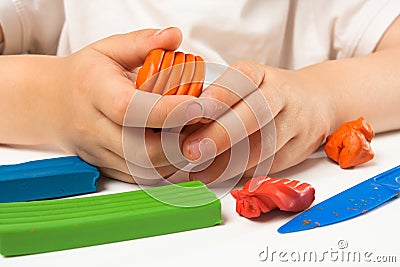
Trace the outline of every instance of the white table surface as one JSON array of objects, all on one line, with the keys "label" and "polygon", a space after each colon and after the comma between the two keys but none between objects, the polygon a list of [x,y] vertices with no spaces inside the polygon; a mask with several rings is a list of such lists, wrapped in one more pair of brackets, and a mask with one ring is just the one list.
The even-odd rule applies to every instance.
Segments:
[{"label": "white table surface", "polygon": [[[400,200],[396,199],[362,216],[337,224],[308,231],[286,234],[277,234],[277,229],[295,215],[278,211],[272,212],[254,220],[250,220],[239,216],[235,211],[235,200],[228,194],[221,199],[224,224],[213,227],[185,232],[135,240],[48,253],[7,258],[0,256],[0,267],[19,266],[39,267],[86,266],[213,266],[270,266],[281,265],[310,266],[308,255],[313,253],[318,256],[321,266],[399,266],[400,260]],[[392,132],[376,136],[371,143],[376,155],[374,160],[350,170],[343,170],[327,159],[321,150],[299,165],[280,173],[274,176],[302,180],[310,183],[316,188],[316,197],[315,204],[347,188],[390,168],[400,165],[400,132]],[[31,160],[62,156],[62,152],[50,147],[34,147],[0,146],[0,164],[11,164]],[[138,189],[137,186],[107,179],[100,179],[99,194],[105,194]],[[346,263],[347,257],[351,252],[362,255],[360,263]],[[374,260],[385,260],[376,256],[395,256],[398,263],[373,263]],[[308,256],[306,260],[294,261],[298,255],[304,256]],[[366,265],[364,254],[372,261]],[[269,257],[265,260],[265,252],[268,247]],[[344,244],[348,247],[339,249]],[[270,258],[275,250],[274,258]],[[343,262],[342,257],[344,252],[345,257]]]}]

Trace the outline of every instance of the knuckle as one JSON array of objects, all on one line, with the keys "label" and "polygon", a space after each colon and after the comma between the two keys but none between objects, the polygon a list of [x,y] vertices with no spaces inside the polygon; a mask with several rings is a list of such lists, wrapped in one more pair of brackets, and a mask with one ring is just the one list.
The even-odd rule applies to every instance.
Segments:
[{"label": "knuckle", "polygon": [[242,73],[254,83],[258,85],[261,84],[262,81],[264,77],[264,68],[266,67],[258,63],[249,61],[237,61],[233,63],[232,62],[231,67]]}]

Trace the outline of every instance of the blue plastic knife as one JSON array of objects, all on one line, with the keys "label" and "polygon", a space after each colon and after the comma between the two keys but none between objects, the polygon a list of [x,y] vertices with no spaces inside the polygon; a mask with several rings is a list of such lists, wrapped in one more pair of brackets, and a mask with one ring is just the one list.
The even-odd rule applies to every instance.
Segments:
[{"label": "blue plastic knife", "polygon": [[278,233],[286,233],[307,230],[340,222],[364,214],[377,207],[394,198],[399,197],[400,191],[400,165],[394,168],[377,175],[346,190],[324,201],[301,213],[278,229]]}]

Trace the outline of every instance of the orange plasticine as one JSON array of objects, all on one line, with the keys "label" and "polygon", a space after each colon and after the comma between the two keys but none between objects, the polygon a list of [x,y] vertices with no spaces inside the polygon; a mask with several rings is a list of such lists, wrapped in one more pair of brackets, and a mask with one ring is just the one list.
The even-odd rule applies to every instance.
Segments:
[{"label": "orange plasticine", "polygon": [[195,56],[191,54],[185,54],[181,52],[167,51],[160,49],[155,49],[150,52],[146,58],[142,68],[139,70],[136,81],[136,87],[141,90],[164,95],[171,95],[175,94],[180,95],[191,95],[197,97],[201,94],[205,76],[205,64],[203,59],[199,56]]},{"label": "orange plasticine", "polygon": [[356,120],[345,123],[339,127],[339,129],[332,134],[328,136],[325,147],[325,151],[328,157],[339,163],[339,166],[344,169],[359,165],[373,159],[374,155],[370,143],[375,134],[370,124],[362,117],[361,117]]}]

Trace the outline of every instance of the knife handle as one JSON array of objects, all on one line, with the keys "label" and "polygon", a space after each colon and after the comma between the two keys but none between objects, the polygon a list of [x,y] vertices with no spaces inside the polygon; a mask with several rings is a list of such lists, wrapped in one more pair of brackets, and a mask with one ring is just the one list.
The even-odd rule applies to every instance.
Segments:
[{"label": "knife handle", "polygon": [[398,166],[393,168],[382,173],[377,175],[378,176],[373,177],[374,181],[379,185],[384,186],[390,189],[400,192],[400,165]]}]

